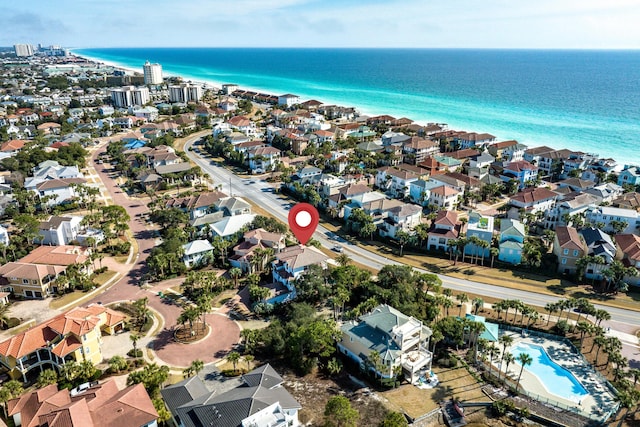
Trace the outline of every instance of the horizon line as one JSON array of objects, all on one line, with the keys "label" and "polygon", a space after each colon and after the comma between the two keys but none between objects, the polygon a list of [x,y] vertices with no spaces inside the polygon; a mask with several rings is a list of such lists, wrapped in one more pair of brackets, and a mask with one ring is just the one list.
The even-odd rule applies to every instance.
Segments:
[{"label": "horizon line", "polygon": [[585,47],[581,48],[575,47],[396,47],[392,46],[384,47],[344,46],[337,47],[331,46],[91,46],[77,47],[65,47],[70,50],[79,49],[292,49],[315,49],[322,50],[326,49],[339,50],[357,49],[364,50],[491,50],[514,51],[640,51],[640,47],[608,47],[604,48],[590,47]]}]

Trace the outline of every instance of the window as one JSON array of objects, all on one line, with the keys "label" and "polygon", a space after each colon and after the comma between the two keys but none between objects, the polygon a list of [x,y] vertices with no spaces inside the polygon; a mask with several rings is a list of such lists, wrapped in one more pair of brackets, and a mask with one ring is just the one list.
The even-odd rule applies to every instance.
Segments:
[{"label": "window", "polygon": [[579,252],[578,250],[574,250],[573,252],[573,256],[576,257],[578,256]]},{"label": "window", "polygon": [[562,258],[561,263],[562,265],[563,263],[563,265],[567,263],[567,259],[566,258]]},{"label": "window", "polygon": [[87,341],[87,335],[85,334],[82,336],[83,340],[83,341]]},{"label": "window", "polygon": [[563,252],[564,255],[568,255],[569,254],[569,250],[568,249],[564,249]]},{"label": "window", "polygon": [[89,354],[90,352],[90,347],[85,347],[85,354]]},{"label": "window", "polygon": [[27,279],[22,279],[22,283],[25,284],[29,284],[29,280]]}]

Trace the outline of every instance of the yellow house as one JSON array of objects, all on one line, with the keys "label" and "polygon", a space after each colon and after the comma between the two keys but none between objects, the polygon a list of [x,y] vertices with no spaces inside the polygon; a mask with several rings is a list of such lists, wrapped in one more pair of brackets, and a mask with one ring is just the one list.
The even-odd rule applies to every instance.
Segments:
[{"label": "yellow house", "polygon": [[84,308],[75,308],[0,343],[0,364],[7,368],[12,379],[22,378],[26,382],[28,378],[33,378],[45,369],[54,368],[59,370],[65,363],[89,361],[96,365],[103,360],[101,348],[103,332],[110,335],[122,330],[124,326],[124,315],[98,304],[93,304]]}]

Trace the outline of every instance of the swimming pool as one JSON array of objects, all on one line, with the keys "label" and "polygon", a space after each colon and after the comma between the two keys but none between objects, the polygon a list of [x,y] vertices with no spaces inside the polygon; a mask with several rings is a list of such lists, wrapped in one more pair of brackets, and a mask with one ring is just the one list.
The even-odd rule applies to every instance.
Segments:
[{"label": "swimming pool", "polygon": [[551,359],[546,352],[543,347],[527,343],[520,342],[511,348],[510,352],[517,358],[519,354],[524,353],[529,354],[532,359],[532,363],[525,368],[540,380],[549,393],[577,403],[581,401],[583,397],[589,394],[579,381],[574,377],[572,373],[560,366]]}]

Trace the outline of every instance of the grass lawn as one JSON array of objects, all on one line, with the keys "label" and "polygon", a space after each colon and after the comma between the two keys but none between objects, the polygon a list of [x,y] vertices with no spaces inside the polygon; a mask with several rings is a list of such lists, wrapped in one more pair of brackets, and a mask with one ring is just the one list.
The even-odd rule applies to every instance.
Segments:
[{"label": "grass lawn", "polygon": [[93,278],[94,282],[99,286],[103,285],[112,278],[119,273],[116,273],[118,272],[108,270],[103,273],[99,274]]},{"label": "grass lawn", "polygon": [[409,384],[404,385],[396,389],[381,393],[393,406],[400,408],[410,416],[416,418],[438,407],[440,401],[454,397],[463,401],[491,401],[481,390],[482,384],[478,383],[468,372],[464,366],[454,368],[433,368],[440,382],[435,388],[423,390]]}]

